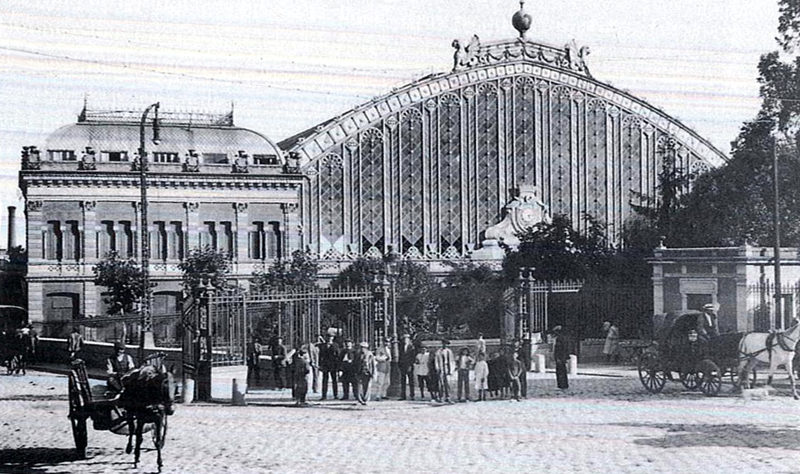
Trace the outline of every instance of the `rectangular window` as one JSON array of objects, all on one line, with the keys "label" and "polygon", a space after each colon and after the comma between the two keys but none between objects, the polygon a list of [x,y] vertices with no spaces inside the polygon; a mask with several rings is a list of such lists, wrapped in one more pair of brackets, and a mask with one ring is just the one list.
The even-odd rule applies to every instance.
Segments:
[{"label": "rectangular window", "polygon": [[98,238],[97,242],[98,248],[98,258],[105,258],[109,252],[117,250],[116,245],[116,235],[114,223],[113,221],[101,221],[100,230],[98,233]]},{"label": "rectangular window", "polygon": [[231,222],[220,222],[218,228],[218,250],[224,252],[229,256],[233,254],[233,230]]},{"label": "rectangular window", "polygon": [[43,258],[47,260],[55,260],[60,261],[62,257],[63,234],[62,233],[60,221],[48,221],[46,229],[43,233]]},{"label": "rectangular window", "polygon": [[224,153],[205,153],[202,155],[204,164],[228,164],[229,162],[228,155]]},{"label": "rectangular window", "polygon": [[264,226],[264,222],[253,222],[252,230],[249,233],[249,258],[256,260],[262,260],[265,258],[264,243],[264,234],[265,230]]},{"label": "rectangular window", "polygon": [[128,155],[126,151],[102,151],[101,154],[101,161],[112,162],[128,162]]},{"label": "rectangular window", "polygon": [[256,165],[279,165],[280,163],[278,159],[277,155],[271,154],[253,154],[253,163]]},{"label": "rectangular window", "polygon": [[279,258],[282,251],[282,247],[280,226],[279,222],[273,222],[269,222],[265,230],[265,249],[267,258]]},{"label": "rectangular window", "polygon": [[206,221],[203,225],[201,229],[200,236],[200,244],[201,248],[209,247],[214,250],[217,250],[217,230],[215,222],[210,222]]},{"label": "rectangular window", "polygon": [[134,256],[133,247],[133,238],[132,225],[130,221],[120,221],[115,230],[116,238],[116,249],[122,258],[130,258]]},{"label": "rectangular window", "polygon": [[179,163],[179,157],[178,153],[170,152],[153,152],[153,163]]},{"label": "rectangular window", "polygon": [[48,150],[49,159],[53,161],[76,161],[76,153],[72,150]]},{"label": "rectangular window", "polygon": [[66,221],[63,232],[63,241],[62,256],[64,260],[77,261],[81,259],[80,235],[79,226],[77,221]]},{"label": "rectangular window", "polygon": [[173,260],[181,260],[183,257],[183,237],[182,222],[178,221],[174,221],[170,223],[167,233],[167,243],[168,259]]}]

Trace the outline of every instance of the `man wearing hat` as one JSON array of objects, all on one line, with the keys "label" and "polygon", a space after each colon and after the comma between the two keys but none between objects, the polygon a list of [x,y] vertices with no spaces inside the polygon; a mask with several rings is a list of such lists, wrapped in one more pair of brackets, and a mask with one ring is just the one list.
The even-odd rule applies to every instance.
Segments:
[{"label": "man wearing hat", "polygon": [[436,352],[434,356],[435,368],[437,373],[440,390],[440,398],[443,397],[445,402],[451,403],[449,395],[449,378],[453,371],[454,357],[452,351],[449,347],[450,341],[444,338],[441,342],[442,346]]},{"label": "man wearing hat", "polygon": [[410,399],[414,400],[415,381],[414,372],[414,365],[416,361],[417,352],[409,334],[403,334],[403,340],[399,347],[399,353],[398,368],[400,373],[401,391],[400,400],[406,400],[406,386],[409,385]]},{"label": "man wearing hat", "polygon": [[392,360],[391,347],[391,339],[387,337],[376,349],[374,354],[376,362],[375,381],[374,385],[375,389],[376,401],[380,401],[381,399],[386,397],[391,377],[391,364]]},{"label": "man wearing hat", "polygon": [[555,363],[557,383],[558,388],[564,390],[569,388],[567,366],[570,355],[574,352],[572,340],[567,331],[566,332],[562,326],[558,325],[552,329],[552,333],[555,338],[553,353]]},{"label": "man wearing hat", "polygon": [[704,341],[708,341],[712,338],[719,336],[719,331],[716,313],[716,304],[707,304],[703,306],[703,314],[699,315],[697,321],[697,326],[698,338]]},{"label": "man wearing hat", "polygon": [[123,389],[121,381],[122,376],[136,367],[132,357],[126,353],[126,345],[121,341],[114,342],[114,349],[115,353],[107,359],[108,388],[112,391],[119,392]]},{"label": "man wearing hat", "polygon": [[374,355],[369,349],[369,344],[366,342],[360,342],[360,348],[356,353],[354,365],[356,368],[356,384],[355,388],[357,401],[362,405],[366,405],[369,400],[371,384],[372,379],[376,372],[376,360]]}]

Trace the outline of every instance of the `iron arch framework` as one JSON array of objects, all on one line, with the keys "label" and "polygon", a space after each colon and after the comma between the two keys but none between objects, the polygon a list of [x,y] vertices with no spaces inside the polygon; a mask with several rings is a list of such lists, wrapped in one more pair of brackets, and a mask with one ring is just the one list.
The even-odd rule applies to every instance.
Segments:
[{"label": "iron arch framework", "polygon": [[475,46],[466,61],[458,56],[452,72],[427,76],[281,143],[282,149],[297,153],[311,184],[304,189],[303,223],[308,245],[324,260],[338,260],[384,253],[390,245],[409,259],[459,259],[480,246],[485,230],[501,221],[503,209],[520,186],[534,186],[550,214],[567,214],[579,228],[586,213],[606,223],[610,240],[617,241],[624,222],[631,214],[630,201],[634,194],[655,195],[664,154],[674,152],[678,166],[697,173],[722,164],[726,156],[684,125],[643,101],[594,79],[574,47],[558,48],[521,39]]}]

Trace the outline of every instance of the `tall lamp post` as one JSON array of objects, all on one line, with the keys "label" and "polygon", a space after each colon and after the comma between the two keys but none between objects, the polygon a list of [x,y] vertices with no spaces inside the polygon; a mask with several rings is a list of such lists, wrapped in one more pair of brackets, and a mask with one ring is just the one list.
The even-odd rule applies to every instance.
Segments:
[{"label": "tall lamp post", "polygon": [[[138,153],[139,157],[140,197],[140,245],[143,292],[141,306],[141,316],[140,341],[138,353],[139,363],[143,362],[145,345],[152,345],[152,321],[150,278],[149,269],[150,252],[149,243],[147,187],[147,157],[145,136],[147,119],[150,112],[154,109],[154,117],[152,121],[153,133],[152,143],[156,145],[160,143],[158,116],[160,103],[156,102],[145,109],[140,122],[139,136],[140,140]],[[151,340],[146,344],[147,338]]]},{"label": "tall lamp post", "polygon": [[[387,392],[387,396],[394,397],[400,396],[399,350],[399,345],[397,327],[396,286],[396,281],[399,275],[398,269],[399,257],[392,246],[388,246],[388,250],[383,258],[385,266],[385,273],[388,278],[390,285],[390,291],[389,306],[391,309],[391,339],[392,343],[391,352],[392,357],[390,367],[390,384]],[[388,327],[386,332],[388,335]]]},{"label": "tall lamp post", "polygon": [[775,291],[775,316],[770,319],[770,330],[776,330],[776,320],[782,321],[782,295],[781,272],[781,254],[780,231],[780,212],[779,189],[779,176],[777,146],[777,137],[773,135],[773,174],[774,196],[773,224],[774,226],[774,269]]}]

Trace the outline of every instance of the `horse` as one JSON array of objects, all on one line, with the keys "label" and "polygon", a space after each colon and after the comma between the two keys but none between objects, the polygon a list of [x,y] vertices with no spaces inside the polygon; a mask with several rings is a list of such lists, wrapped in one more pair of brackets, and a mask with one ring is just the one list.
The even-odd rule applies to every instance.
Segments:
[{"label": "horse", "polygon": [[126,453],[130,454],[133,449],[133,437],[136,437],[134,457],[134,467],[138,466],[144,429],[146,424],[153,423],[153,437],[157,452],[157,461],[159,473],[163,465],[161,452],[166,434],[167,417],[174,413],[176,386],[173,374],[160,363],[153,365],[144,365],[125,374],[122,379],[123,389],[119,396],[120,405],[125,409],[125,419],[128,429],[128,443],[126,449]]},{"label": "horse", "polygon": [[798,342],[800,338],[800,322],[795,318],[795,324],[787,330],[773,333],[760,333],[754,332],[748,333],[743,336],[739,345],[740,360],[738,373],[740,388],[749,389],[751,385],[746,375],[753,369],[758,362],[769,364],[768,386],[772,383],[773,375],[779,366],[784,366],[789,376],[794,400],[800,399],[796,390],[793,366],[793,360]]}]

